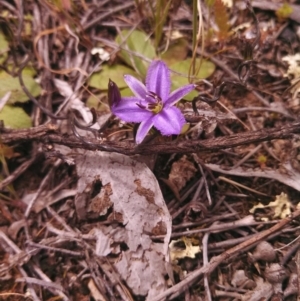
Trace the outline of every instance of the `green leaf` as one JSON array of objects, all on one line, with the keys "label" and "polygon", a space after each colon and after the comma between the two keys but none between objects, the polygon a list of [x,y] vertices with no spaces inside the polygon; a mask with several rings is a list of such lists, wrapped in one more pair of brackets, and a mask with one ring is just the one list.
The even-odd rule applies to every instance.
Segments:
[{"label": "green leaf", "polygon": [[[108,109],[108,104],[106,105],[99,101],[99,99],[103,99],[103,94],[99,94],[101,95],[92,95],[88,98],[86,102],[86,106],[90,108],[94,108],[98,111],[107,111]],[[134,96],[132,91],[126,85],[126,88],[124,88],[120,89],[121,96],[124,97]]]},{"label": "green leaf", "polygon": [[9,45],[7,40],[6,39],[4,34],[0,31],[0,64],[2,64],[6,59],[8,54],[7,54],[9,49]]},{"label": "green leaf", "polygon": [[99,100],[101,96],[102,95],[97,96],[99,95],[90,95],[85,104],[88,108],[94,108],[98,110],[98,108],[102,105]]},{"label": "green leaf", "polygon": [[130,74],[136,77],[137,77],[137,74],[131,69],[123,65],[117,64],[112,66],[106,65],[103,66],[102,70],[98,72],[93,74],[90,79],[89,84],[92,87],[102,90],[107,90],[108,88],[108,83],[109,79],[110,79],[115,82],[120,89],[123,88],[127,87],[127,86],[123,78],[124,74]]},{"label": "green leaf", "polygon": [[29,128],[33,125],[31,119],[22,108],[14,106],[9,105],[5,105],[1,111],[0,112],[0,120],[4,120],[4,126],[10,128],[16,129],[25,128]]},{"label": "green leaf", "polygon": [[[13,77],[9,74],[2,70],[0,70],[0,98],[2,98],[6,93],[10,91],[11,95],[8,103],[13,104],[17,102],[25,102],[29,99],[22,89],[20,85],[18,77]],[[22,73],[23,80],[26,87],[33,96],[35,97],[39,95],[41,91],[40,86],[36,82],[33,77],[35,74],[35,70],[31,68],[25,68]]]},{"label": "green leaf", "polygon": [[182,60],[186,59],[188,51],[188,43],[187,39],[181,38],[177,40],[168,48],[168,50],[161,55],[161,59],[167,63],[167,65],[170,65]]},{"label": "green leaf", "polygon": [[105,112],[109,111],[108,104],[106,104],[103,102],[99,101],[99,99],[103,99],[103,93],[101,96],[101,94],[99,95],[92,95],[88,98],[86,102],[86,106],[89,108],[94,108],[99,112]]},{"label": "green leaf", "polygon": [[[176,63],[169,66],[170,69],[182,74],[186,76],[184,76],[173,73],[171,74],[172,88],[174,90],[179,88],[185,85],[189,84],[188,76],[191,63],[192,63],[192,59],[188,58],[187,60],[181,61]],[[202,79],[206,78],[213,74],[215,70],[215,65],[211,62],[207,60],[202,60],[202,63],[196,79],[196,81]],[[189,100],[191,100],[198,95],[196,91],[191,91],[188,95],[184,97],[184,99]],[[200,62],[200,59],[196,59],[196,66],[199,66]]]},{"label": "green leaf", "polygon": [[126,87],[128,88],[121,89],[120,92],[122,97],[129,97],[134,96],[134,95],[130,88]]},{"label": "green leaf", "polygon": [[[92,95],[88,98],[86,102],[86,106],[89,108],[94,108],[98,111],[103,112],[101,111],[106,111],[108,110],[108,106],[107,102],[106,104],[99,101],[99,99],[103,99],[103,93],[101,96],[101,94],[99,95]],[[124,89],[120,89],[121,96],[123,97],[134,96],[132,92],[129,88],[122,88]]]},{"label": "green leaf", "polygon": [[[120,35],[117,36],[116,39],[117,44],[125,48],[124,50],[122,49],[119,54],[122,59],[130,66],[138,72],[141,76],[145,77],[148,67],[148,63],[144,60],[134,54],[132,54],[125,50],[125,49],[135,52],[139,55],[143,56],[152,60],[156,57],[155,50],[148,36],[143,32],[136,30],[131,32],[128,30],[122,30]],[[122,42],[126,37],[126,39],[122,44]],[[128,36],[129,32],[131,35]]]}]

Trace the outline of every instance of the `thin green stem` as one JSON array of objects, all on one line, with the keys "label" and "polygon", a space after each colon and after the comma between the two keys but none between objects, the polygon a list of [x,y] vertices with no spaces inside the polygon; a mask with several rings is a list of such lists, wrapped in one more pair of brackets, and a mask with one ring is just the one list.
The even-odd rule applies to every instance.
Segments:
[{"label": "thin green stem", "polygon": [[161,41],[163,33],[163,27],[167,18],[169,12],[169,8],[171,3],[171,0],[167,0],[169,1],[167,3],[166,0],[161,0],[156,2],[156,7],[155,26],[155,47],[157,51]]}]

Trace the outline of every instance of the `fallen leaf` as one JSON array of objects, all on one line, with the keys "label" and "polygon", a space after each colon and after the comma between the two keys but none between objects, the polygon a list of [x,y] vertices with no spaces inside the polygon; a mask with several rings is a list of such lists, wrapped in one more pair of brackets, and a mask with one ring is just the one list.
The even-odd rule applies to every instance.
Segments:
[{"label": "fallen leaf", "polygon": [[90,124],[93,120],[93,116],[90,110],[77,96],[68,82],[58,79],[54,79],[54,83],[60,94],[65,97],[68,101],[68,105],[73,109],[78,111],[81,115],[86,124]]},{"label": "fallen leaf", "polygon": [[256,283],[256,287],[252,290],[249,291],[243,295],[242,294],[241,300],[244,301],[250,301],[265,300],[269,300],[269,298],[273,295],[274,289],[273,291],[273,287],[268,281],[264,282],[262,278],[260,277],[256,277],[255,281]]},{"label": "fallen leaf", "polygon": [[287,76],[291,75],[295,78],[296,78],[300,77],[300,53],[296,53],[296,54],[284,56],[282,59],[282,61],[286,61],[287,62],[289,66],[286,74],[284,75]]},{"label": "fallen leaf", "polygon": [[[166,271],[165,265],[168,260],[168,245],[171,233],[171,219],[156,178],[147,166],[128,157],[120,154],[95,151],[86,151],[77,157],[76,161],[77,173],[79,178],[78,185],[78,193],[75,200],[87,196],[89,192],[94,191],[96,198],[106,198],[107,202],[112,203],[112,211],[108,216],[111,226],[101,225],[91,231],[96,240],[96,252],[98,256],[118,255],[118,259],[113,265],[123,279],[136,295],[146,296],[150,298],[162,292],[166,289],[165,277]],[[163,235],[164,239],[163,243],[153,242],[150,235]],[[101,183],[100,191],[94,188],[92,183]],[[107,187],[105,193],[101,191]]]},{"label": "fallen leaf", "polygon": [[260,177],[267,178],[278,181],[295,189],[300,192],[300,173],[292,167],[290,163],[286,163],[281,165],[281,170],[285,170],[285,173],[283,173],[279,170],[273,169],[267,169],[267,168],[263,170],[259,169],[247,169],[239,167],[232,169],[228,170],[224,169],[219,165],[213,164],[205,164],[205,166],[211,169],[211,170],[225,174],[246,177]]},{"label": "fallen leaf", "polygon": [[231,285],[232,283],[233,287],[237,287],[240,288],[240,287],[245,288],[255,288],[256,285],[253,280],[246,276],[245,274],[245,270],[235,270],[233,273],[233,274],[231,281]]},{"label": "fallen leaf", "polygon": [[[177,261],[177,259],[180,259],[185,257],[194,258],[201,250],[199,246],[200,245],[193,245],[192,243],[192,239],[184,237],[184,238],[177,240],[172,240],[169,246],[170,250],[170,254],[171,262],[173,263]],[[180,245],[180,243],[183,243],[185,247],[183,249]]]},{"label": "fallen leaf", "polygon": [[197,170],[193,163],[189,160],[188,160],[186,155],[184,155],[178,160],[173,163],[171,169],[169,176],[169,180],[179,192],[182,188],[184,188],[187,182],[194,176],[197,171]]},{"label": "fallen leaf", "polygon": [[260,203],[248,211],[253,214],[254,214],[256,209],[261,208],[271,208],[274,210],[274,214],[273,218],[275,219],[278,218],[283,219],[291,215],[291,206],[292,206],[287,194],[286,194],[282,192],[280,195],[277,195],[275,201],[271,202],[267,205]]}]

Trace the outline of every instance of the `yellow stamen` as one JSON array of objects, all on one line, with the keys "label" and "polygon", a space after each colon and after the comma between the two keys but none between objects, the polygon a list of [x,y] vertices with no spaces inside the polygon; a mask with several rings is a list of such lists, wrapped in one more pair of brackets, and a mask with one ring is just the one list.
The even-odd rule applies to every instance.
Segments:
[{"label": "yellow stamen", "polygon": [[162,103],[158,102],[160,103],[157,103],[152,109],[151,107],[151,111],[155,114],[157,114],[162,110],[163,106]]}]

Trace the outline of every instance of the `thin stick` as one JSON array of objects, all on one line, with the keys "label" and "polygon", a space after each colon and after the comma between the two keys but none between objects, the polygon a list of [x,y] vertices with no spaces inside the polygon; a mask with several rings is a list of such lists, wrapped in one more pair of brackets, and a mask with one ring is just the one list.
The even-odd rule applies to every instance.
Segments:
[{"label": "thin stick", "polygon": [[73,136],[67,136],[57,132],[55,134],[53,125],[46,125],[25,130],[6,130],[1,133],[1,142],[5,144],[35,141],[43,142],[47,144],[51,143],[55,143],[68,146],[72,148],[79,148],[91,150],[96,150],[121,153],[128,155],[141,154],[183,153],[212,152],[242,145],[248,145],[254,143],[259,143],[265,141],[270,141],[276,139],[291,139],[296,134],[300,133],[300,121],[292,123],[283,126],[270,129],[263,129],[256,131],[252,131],[229,135],[221,137],[203,140],[184,140],[168,141],[152,144],[146,143],[137,145],[133,142],[126,141],[124,142],[102,141],[91,138],[84,139],[90,143],[84,143]]}]

